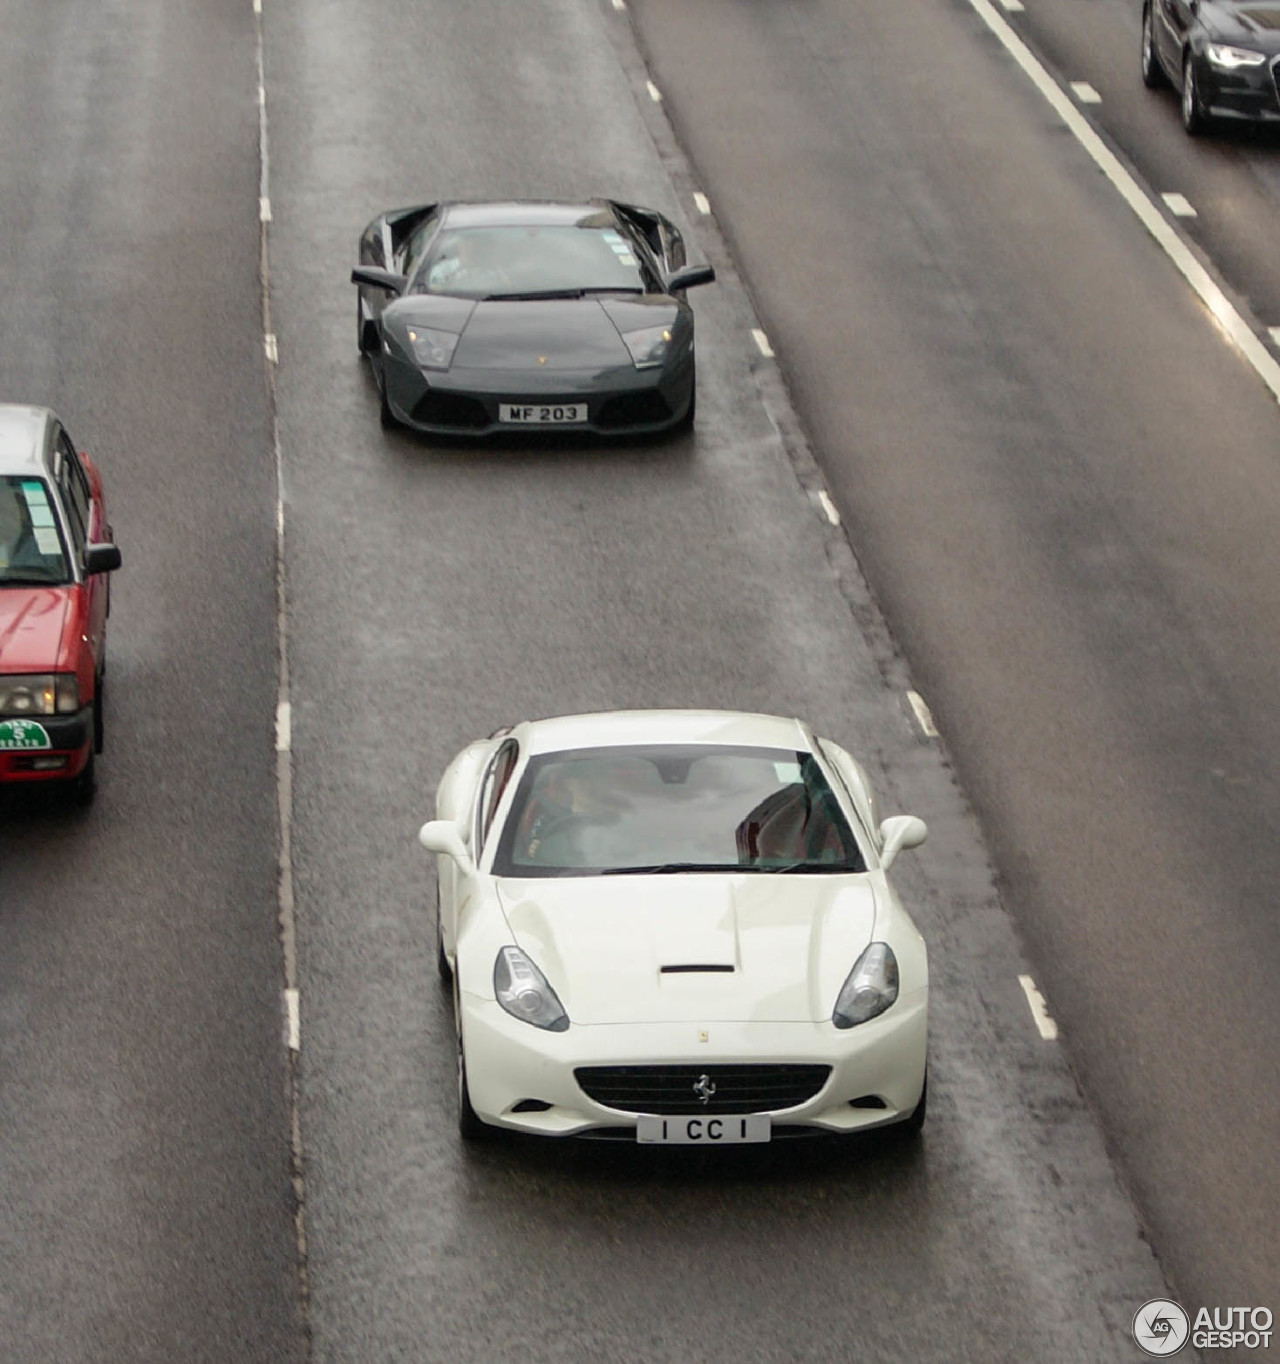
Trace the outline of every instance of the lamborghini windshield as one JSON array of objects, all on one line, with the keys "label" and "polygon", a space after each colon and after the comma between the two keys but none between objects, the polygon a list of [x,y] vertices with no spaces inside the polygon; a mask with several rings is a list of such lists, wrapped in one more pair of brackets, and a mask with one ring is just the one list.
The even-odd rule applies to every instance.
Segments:
[{"label": "lamborghini windshield", "polygon": [[713,872],[755,873],[862,872],[866,867],[846,819],[812,754],[742,746],[664,745],[581,750],[533,756],[525,770],[499,842],[493,870],[496,875],[522,877]]},{"label": "lamborghini windshield", "polygon": [[480,226],[443,230],[434,242],[417,275],[415,287],[422,292],[479,298],[577,296],[584,293],[645,292],[646,282],[632,244],[615,228],[557,224]]}]

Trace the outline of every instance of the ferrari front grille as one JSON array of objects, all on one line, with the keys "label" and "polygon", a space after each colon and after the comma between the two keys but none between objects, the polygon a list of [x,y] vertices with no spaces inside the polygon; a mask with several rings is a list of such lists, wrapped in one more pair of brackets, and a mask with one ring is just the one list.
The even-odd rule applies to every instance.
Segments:
[{"label": "ferrari front grille", "polygon": [[631,1113],[662,1114],[738,1114],[779,1111],[805,1104],[819,1092],[830,1075],[830,1066],[820,1064],[769,1063],[765,1064],[691,1065],[638,1065],[577,1067],[574,1074],[586,1096],[608,1108]]}]

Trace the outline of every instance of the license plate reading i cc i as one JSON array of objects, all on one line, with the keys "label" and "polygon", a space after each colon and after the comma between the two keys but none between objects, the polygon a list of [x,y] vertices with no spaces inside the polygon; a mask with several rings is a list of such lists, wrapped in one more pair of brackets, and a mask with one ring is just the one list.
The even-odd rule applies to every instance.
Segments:
[{"label": "license plate reading i cc i", "polygon": [[769,1142],[771,1138],[771,1119],[766,1113],[718,1117],[696,1116],[663,1116],[641,1115],[637,1121],[637,1143],[666,1144],[714,1145]]}]

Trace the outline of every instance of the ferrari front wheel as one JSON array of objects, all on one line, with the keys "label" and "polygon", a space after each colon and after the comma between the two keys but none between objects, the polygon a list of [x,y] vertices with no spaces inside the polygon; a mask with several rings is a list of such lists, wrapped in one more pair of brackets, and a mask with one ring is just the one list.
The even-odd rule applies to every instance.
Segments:
[{"label": "ferrari front wheel", "polygon": [[460,992],[455,978],[453,993],[456,1041],[457,1120],[459,1133],[464,1141],[472,1142],[484,1139],[489,1134],[489,1127],[480,1120],[471,1103],[467,1076],[461,1017]]}]

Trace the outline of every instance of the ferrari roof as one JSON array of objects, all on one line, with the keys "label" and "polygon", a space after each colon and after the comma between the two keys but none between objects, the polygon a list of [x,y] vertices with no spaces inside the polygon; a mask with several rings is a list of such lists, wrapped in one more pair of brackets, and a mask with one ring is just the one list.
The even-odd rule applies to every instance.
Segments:
[{"label": "ferrari roof", "polygon": [[448,204],[443,218],[451,227],[518,225],[522,226],[577,225],[585,219],[596,219],[602,227],[614,221],[612,211],[606,204],[546,201],[491,201]]},{"label": "ferrari roof", "polygon": [[14,404],[0,404],[0,475],[43,474],[47,472],[44,462],[48,424],[54,418],[48,408]]},{"label": "ferrari roof", "polygon": [[581,748],[666,743],[699,743],[754,746],[795,751],[810,751],[813,740],[806,726],[794,718],[727,711],[695,710],[637,710],[565,716],[530,722],[527,730],[529,752],[554,752]]}]

